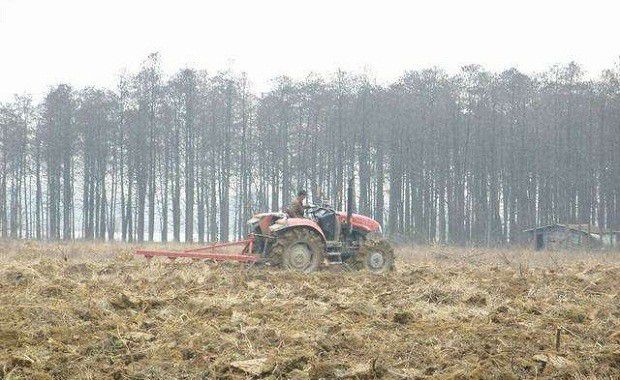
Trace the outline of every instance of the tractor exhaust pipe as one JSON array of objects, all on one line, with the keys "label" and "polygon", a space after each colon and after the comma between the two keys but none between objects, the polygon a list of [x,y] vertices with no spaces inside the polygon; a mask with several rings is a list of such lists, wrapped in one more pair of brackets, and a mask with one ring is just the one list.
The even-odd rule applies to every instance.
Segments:
[{"label": "tractor exhaust pipe", "polygon": [[347,235],[351,235],[352,231],[352,223],[351,223],[353,211],[354,203],[354,193],[353,189],[354,181],[353,177],[351,177],[348,182],[347,195],[347,214],[346,218],[347,228]]}]

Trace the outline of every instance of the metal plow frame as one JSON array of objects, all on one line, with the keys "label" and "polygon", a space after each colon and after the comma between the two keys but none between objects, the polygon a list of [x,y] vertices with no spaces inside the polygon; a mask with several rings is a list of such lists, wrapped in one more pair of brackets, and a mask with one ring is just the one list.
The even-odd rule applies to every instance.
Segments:
[{"label": "metal plow frame", "polygon": [[[160,250],[150,250],[144,249],[135,251],[134,254],[144,256],[148,261],[156,256],[163,257],[173,260],[180,258],[189,258],[193,260],[231,261],[238,262],[254,263],[259,260],[258,256],[252,254],[254,241],[254,237],[249,235],[248,239],[234,242],[222,243],[215,243],[202,247],[189,249],[182,251]],[[218,249],[234,246],[243,246],[242,251],[238,254],[234,254],[218,252]]]}]

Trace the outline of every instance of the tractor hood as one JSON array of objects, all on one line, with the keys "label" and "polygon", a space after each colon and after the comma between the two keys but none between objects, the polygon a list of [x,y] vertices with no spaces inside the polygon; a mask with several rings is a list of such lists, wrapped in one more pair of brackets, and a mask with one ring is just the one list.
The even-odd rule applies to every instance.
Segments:
[{"label": "tractor hood", "polygon": [[[381,233],[382,231],[381,226],[378,222],[371,218],[363,215],[352,213],[351,223],[353,228],[356,229],[367,232],[376,232]],[[340,221],[342,223],[346,222],[347,215],[346,212],[339,211],[337,214]]]}]

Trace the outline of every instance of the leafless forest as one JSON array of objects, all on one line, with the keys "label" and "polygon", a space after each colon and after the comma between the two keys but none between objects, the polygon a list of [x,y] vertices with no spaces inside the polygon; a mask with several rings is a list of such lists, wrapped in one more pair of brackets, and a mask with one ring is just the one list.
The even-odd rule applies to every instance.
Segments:
[{"label": "leafless forest", "polygon": [[170,77],[163,75],[157,53],[148,57],[139,72],[121,77],[115,89],[75,88],[68,84],[54,85],[39,103],[24,95],[0,104],[0,230],[3,237],[41,239],[88,239],[137,241],[167,240],[196,241],[231,240],[244,234],[245,220],[254,212],[281,208],[299,187],[309,189],[312,199],[325,198],[342,209],[347,178],[356,176],[357,210],[382,222],[389,235],[419,242],[501,245],[518,242],[522,228],[551,222],[588,223],[604,228],[620,228],[620,67],[613,68],[590,80],[577,63],[552,67],[540,74],[524,74],[512,68],[498,74],[477,66],[467,66],[453,76],[439,69],[409,71],[392,83],[379,84],[368,75],[338,71],[327,75],[310,75],[300,82],[283,76],[274,79],[268,92],[258,92],[245,74],[182,69]]}]

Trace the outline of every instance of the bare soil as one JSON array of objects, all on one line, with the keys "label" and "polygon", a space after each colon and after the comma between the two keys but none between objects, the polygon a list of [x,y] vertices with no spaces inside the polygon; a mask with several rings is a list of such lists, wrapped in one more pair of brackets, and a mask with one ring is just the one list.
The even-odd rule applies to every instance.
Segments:
[{"label": "bare soil", "polygon": [[17,242],[0,244],[0,379],[184,379],[307,378],[466,379],[512,379],[531,378],[620,379],[620,252],[541,252],[439,247],[399,248],[395,273],[377,276],[362,272],[321,272],[307,275],[236,265],[217,265],[153,259],[151,263],[130,254],[136,247],[118,244],[50,244]]}]

